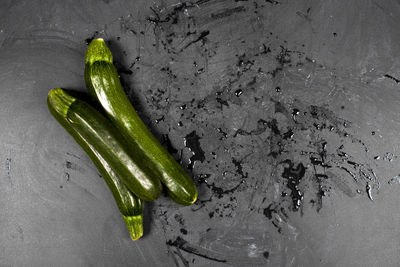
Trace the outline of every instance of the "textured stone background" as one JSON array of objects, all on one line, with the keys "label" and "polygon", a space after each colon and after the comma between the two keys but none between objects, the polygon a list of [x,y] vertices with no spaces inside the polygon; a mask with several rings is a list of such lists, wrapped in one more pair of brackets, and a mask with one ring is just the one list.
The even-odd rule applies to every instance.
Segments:
[{"label": "textured stone background", "polygon": [[[0,266],[397,266],[400,259],[400,188],[399,145],[400,63],[398,59],[400,48],[400,5],[398,1],[342,1],[200,0],[196,2],[107,0],[99,1],[22,1],[0,0],[0,123],[2,131],[0,138],[0,154],[2,162],[0,185]],[[85,91],[83,77],[83,57],[87,42],[96,37],[105,38],[113,52],[123,82],[133,104],[152,131],[191,174],[199,189],[199,200],[190,207],[178,206],[164,196],[146,206],[145,236],[135,243],[130,240],[123,221],[106,185],[82,150],[50,115],[46,105],[46,95],[51,88],[60,87]]]}]

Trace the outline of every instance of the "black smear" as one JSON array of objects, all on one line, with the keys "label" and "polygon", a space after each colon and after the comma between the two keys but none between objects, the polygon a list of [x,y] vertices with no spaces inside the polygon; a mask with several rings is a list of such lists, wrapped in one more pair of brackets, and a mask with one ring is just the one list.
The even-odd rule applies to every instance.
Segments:
[{"label": "black smear", "polygon": [[[10,158],[6,158],[6,163],[7,175],[10,180],[11,178],[11,165],[12,159]],[[12,181],[11,184],[12,186]]]},{"label": "black smear", "polygon": [[[177,247],[177,251],[174,253],[180,258],[182,262],[185,267],[189,267],[190,265],[189,266],[189,261],[186,260],[179,249]],[[177,262],[176,265],[178,266]]]},{"label": "black smear", "polygon": [[254,56],[258,56],[267,54],[272,52],[270,47],[267,47],[264,43],[262,46],[262,51],[258,53],[254,54]]},{"label": "black smear", "polygon": [[232,193],[237,190],[242,183],[243,182],[241,182],[237,184],[237,185],[230,189],[225,190],[222,188],[215,185],[214,183],[210,185],[208,184],[207,184],[218,198],[222,198],[224,195]]},{"label": "black smear", "polygon": [[283,139],[288,140],[288,139],[292,139],[294,135],[293,131],[294,130],[290,129],[285,133],[283,135]]},{"label": "black smear", "polygon": [[277,121],[276,119],[272,119],[271,121],[266,122],[267,126],[271,129],[272,133],[276,135],[280,135],[281,134],[279,129],[277,125]]},{"label": "black smear", "polygon": [[272,218],[272,214],[277,212],[276,210],[272,208],[272,204],[271,204],[266,208],[264,208],[263,214],[269,219],[271,220]]},{"label": "black smear", "polygon": [[163,114],[163,116],[155,120],[156,125],[157,124],[160,123],[160,122],[165,120],[165,116]]},{"label": "black smear", "polygon": [[301,181],[305,174],[305,168],[303,164],[301,163],[298,164],[297,167],[294,167],[294,163],[290,160],[285,160],[284,163],[286,163],[288,166],[284,168],[282,175],[283,178],[287,179],[287,181],[286,185],[291,191],[292,205],[293,203],[292,210],[294,211],[298,211],[301,206],[303,198],[303,194],[298,187]]},{"label": "black smear", "polygon": [[244,7],[245,6],[237,6],[239,7],[230,8],[226,9],[221,12],[214,14],[212,12],[211,17],[211,18],[215,19],[219,19],[230,16],[235,13],[247,11],[246,10]]},{"label": "black smear", "polygon": [[397,84],[400,83],[400,79],[394,77],[388,74],[385,74],[384,77],[394,80]]},{"label": "black smear", "polygon": [[267,251],[266,250],[263,254],[264,258],[268,259],[269,257],[269,252]]},{"label": "black smear", "polygon": [[85,42],[88,46],[90,43],[90,42],[96,38],[98,38],[96,37],[100,34],[99,33],[98,31],[95,31],[92,36],[86,39],[85,38]]},{"label": "black smear", "polygon": [[74,154],[67,152],[65,153],[68,155],[74,157],[78,159],[82,159],[80,157]]},{"label": "black smear", "polygon": [[185,222],[184,221],[183,216],[180,214],[175,214],[174,218],[179,224],[183,226]]},{"label": "black smear", "polygon": [[[243,182],[243,180],[237,184],[237,185],[230,189],[226,189],[226,190],[221,187],[215,185],[215,183],[209,184],[206,179],[211,176],[208,174],[204,174],[206,175],[201,175],[197,180],[198,183],[202,183],[206,185],[213,193],[213,195],[216,195],[219,199],[223,197],[224,195],[232,193],[238,189]],[[206,200],[206,202],[208,202],[212,199],[212,195],[209,200]]]},{"label": "black smear", "polygon": [[187,235],[187,233],[188,233],[186,229],[182,228],[181,227],[180,231],[182,234]]},{"label": "black smear", "polygon": [[[278,233],[282,233],[282,229],[281,224],[282,224],[282,220],[284,221],[289,217],[282,206],[279,210],[279,204],[272,202],[274,203],[270,203],[263,211],[264,216],[269,219],[274,227],[277,228]],[[277,216],[272,216],[275,214],[279,215],[279,217]]]},{"label": "black smear", "polygon": [[193,169],[195,161],[198,161],[203,162],[205,159],[205,153],[201,147],[200,144],[200,138],[196,133],[196,131],[192,131],[192,132],[185,136],[185,146],[188,147],[193,154],[194,155],[190,157],[190,163],[188,167],[189,169]]},{"label": "black smear", "polygon": [[243,170],[241,161],[239,161],[234,158],[232,158],[232,162],[236,167],[236,172],[243,178],[247,178],[248,176],[248,174],[247,171],[245,175],[243,172]]},{"label": "black smear", "polygon": [[220,105],[221,103],[221,109],[224,104],[226,106],[229,107],[229,103],[225,100],[220,97],[217,97],[216,100]]},{"label": "black smear", "polygon": [[280,2],[273,0],[265,0],[265,2],[275,5],[276,5],[280,4]]},{"label": "black smear", "polygon": [[259,119],[257,122],[257,128],[253,130],[249,131],[246,131],[242,129],[238,129],[233,136],[234,137],[236,137],[238,135],[246,135],[244,136],[251,135],[259,135],[265,132],[268,127],[275,127],[272,125],[276,124],[276,120],[273,119],[273,121],[269,122],[263,119]]},{"label": "black smear", "polygon": [[255,62],[255,60],[252,60],[244,53],[238,56],[238,60],[236,65],[241,68],[241,72],[239,72],[236,74],[240,77],[244,73],[251,69]]},{"label": "black smear", "polygon": [[192,41],[191,41],[182,48],[181,51],[186,49],[190,46],[200,41],[205,41],[205,37],[209,35],[210,33],[210,31],[208,30],[204,30],[206,31],[202,31],[198,37]]},{"label": "black smear", "polygon": [[216,129],[219,130],[217,131],[223,135],[223,138],[221,137],[220,139],[221,141],[224,137],[226,140],[227,136],[227,133],[221,128]]},{"label": "black smear", "polygon": [[274,70],[267,72],[274,78],[279,72],[283,71],[284,67],[292,61],[291,58],[291,51],[282,46],[281,45],[281,50],[280,52],[275,58],[278,64],[278,65]]},{"label": "black smear", "polygon": [[227,262],[227,260],[220,258],[216,256],[212,255],[212,252],[200,247],[189,244],[187,241],[180,237],[176,237],[175,241],[169,240],[166,244],[170,246],[173,246],[187,252],[213,261],[220,262]]}]

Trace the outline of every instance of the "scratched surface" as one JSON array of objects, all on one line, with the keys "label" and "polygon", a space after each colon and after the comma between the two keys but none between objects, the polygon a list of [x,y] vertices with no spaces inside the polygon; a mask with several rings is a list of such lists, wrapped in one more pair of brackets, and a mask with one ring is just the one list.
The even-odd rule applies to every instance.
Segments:
[{"label": "scratched surface", "polygon": [[[0,138],[0,152],[2,163],[0,185],[0,266],[397,266],[400,261],[400,174],[399,160],[400,48],[400,6],[398,1],[334,1],[200,0],[196,2],[107,0],[99,1],[20,1],[2,0],[0,11],[0,121],[2,132]],[[130,240],[123,221],[106,185],[84,152],[50,115],[45,104],[49,89],[57,87],[85,91],[83,77],[83,57],[87,42],[96,37],[106,39],[112,51],[125,89],[138,112],[157,137],[189,172],[199,188],[199,199],[193,206],[183,207],[175,204],[165,196],[145,206],[145,236],[135,243]]]}]

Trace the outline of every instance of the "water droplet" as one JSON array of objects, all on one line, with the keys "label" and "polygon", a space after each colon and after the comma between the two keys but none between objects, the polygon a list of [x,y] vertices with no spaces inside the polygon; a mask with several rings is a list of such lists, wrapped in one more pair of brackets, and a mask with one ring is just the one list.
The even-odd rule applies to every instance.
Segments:
[{"label": "water droplet", "polygon": [[296,117],[299,115],[299,111],[296,107],[295,109],[293,109],[292,113],[292,117],[294,121],[296,121]]},{"label": "water droplet", "polygon": [[241,94],[242,95],[243,92],[242,89],[239,89],[235,91],[235,94],[238,98]]}]

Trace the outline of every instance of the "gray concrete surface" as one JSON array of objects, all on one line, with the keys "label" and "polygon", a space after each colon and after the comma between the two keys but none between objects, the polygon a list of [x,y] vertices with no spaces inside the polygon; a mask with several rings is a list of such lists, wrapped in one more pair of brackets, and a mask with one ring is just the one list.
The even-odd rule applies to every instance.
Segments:
[{"label": "gray concrete surface", "polygon": [[[352,1],[252,1],[200,0],[196,2],[107,0],[101,1],[22,1],[0,0],[0,156],[2,163],[0,185],[0,266],[400,266],[400,169],[399,165],[400,47],[400,2],[391,0],[381,1],[358,0]],[[83,57],[87,41],[95,37],[103,37],[108,41],[127,91],[136,109],[155,134],[191,174],[199,189],[199,201],[192,206],[184,207],[175,204],[165,196],[146,205],[145,236],[135,243],[130,240],[123,221],[106,185],[86,155],[48,113],[46,102],[48,90],[58,87],[85,91],[83,76]]]}]

